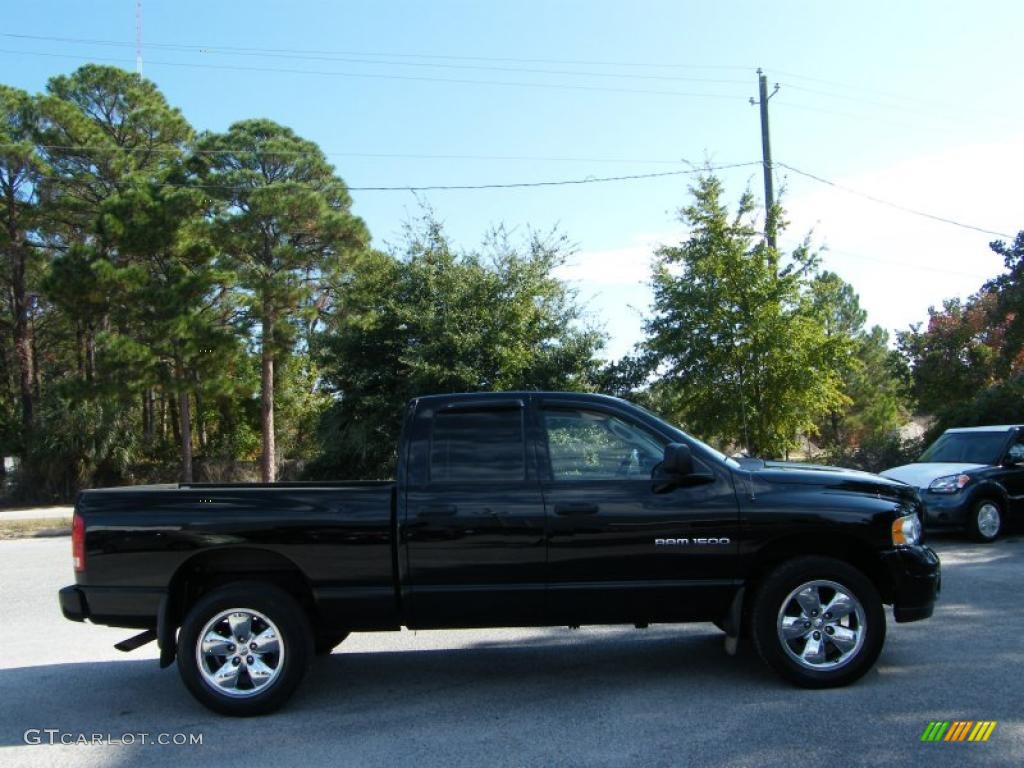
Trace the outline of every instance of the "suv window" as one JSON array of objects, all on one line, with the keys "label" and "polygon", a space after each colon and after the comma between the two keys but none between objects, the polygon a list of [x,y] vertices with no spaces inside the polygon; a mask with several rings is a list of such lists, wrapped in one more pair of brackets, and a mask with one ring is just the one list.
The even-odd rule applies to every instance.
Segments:
[{"label": "suv window", "polygon": [[1010,447],[1008,451],[1008,458],[1012,463],[1017,464],[1024,463],[1024,431],[1018,433],[1018,437]]},{"label": "suv window", "polygon": [[1007,439],[1007,432],[980,432],[946,432],[922,454],[918,461],[922,463],[932,462],[941,463],[968,463],[988,465],[995,464],[999,459],[1000,452]]},{"label": "suv window", "polygon": [[547,408],[542,412],[548,440],[548,449],[553,479],[557,481],[578,481],[638,477],[649,478],[653,467],[663,459],[664,443],[647,430],[609,414],[591,410]]},{"label": "suv window", "polygon": [[430,454],[430,481],[516,481],[525,479],[524,440],[522,409],[509,408],[492,410],[444,412],[439,413],[433,417]]}]

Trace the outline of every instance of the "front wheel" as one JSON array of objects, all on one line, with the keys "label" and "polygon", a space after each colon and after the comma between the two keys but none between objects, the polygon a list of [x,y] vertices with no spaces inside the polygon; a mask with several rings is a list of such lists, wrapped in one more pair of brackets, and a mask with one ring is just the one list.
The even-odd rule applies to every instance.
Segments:
[{"label": "front wheel", "polygon": [[997,502],[987,499],[982,499],[975,503],[968,516],[967,523],[968,534],[976,541],[987,543],[993,542],[999,535],[1002,529],[1002,511],[1000,506]]},{"label": "front wheel", "polygon": [[866,673],[878,658],[884,642],[886,623],[884,609],[877,589],[861,571],[842,561],[823,557],[801,557],[785,563],[767,576],[756,594],[751,619],[754,642],[759,654],[766,663],[795,685],[808,688],[822,688],[842,686],[854,681]]},{"label": "front wheel", "polygon": [[195,698],[211,710],[227,715],[244,716],[270,713],[283,705],[299,685],[308,667],[313,651],[312,631],[303,610],[290,595],[275,586],[257,582],[239,582],[216,590],[202,597],[187,614],[178,635],[177,662],[182,680]]}]

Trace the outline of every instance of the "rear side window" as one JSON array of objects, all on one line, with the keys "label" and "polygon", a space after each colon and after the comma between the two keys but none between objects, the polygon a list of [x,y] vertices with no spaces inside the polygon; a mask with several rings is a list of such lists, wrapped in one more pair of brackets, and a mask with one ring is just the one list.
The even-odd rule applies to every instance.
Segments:
[{"label": "rear side window", "polygon": [[524,440],[522,409],[509,409],[497,410],[442,412],[434,416],[432,427],[430,457],[430,480],[436,482],[459,481],[517,481],[525,479]]}]

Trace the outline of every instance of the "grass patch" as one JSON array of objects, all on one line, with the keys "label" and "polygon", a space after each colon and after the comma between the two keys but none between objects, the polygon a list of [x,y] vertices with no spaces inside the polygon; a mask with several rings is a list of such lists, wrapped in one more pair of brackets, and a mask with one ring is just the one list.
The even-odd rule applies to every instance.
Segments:
[{"label": "grass patch", "polygon": [[6,521],[0,520],[0,540],[61,536],[70,535],[71,531],[71,518],[61,519],[13,520]]}]

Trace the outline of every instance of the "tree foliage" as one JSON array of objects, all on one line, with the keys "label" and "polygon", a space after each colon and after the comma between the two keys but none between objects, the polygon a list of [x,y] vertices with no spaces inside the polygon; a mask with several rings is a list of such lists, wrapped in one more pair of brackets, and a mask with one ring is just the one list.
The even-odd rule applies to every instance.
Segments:
[{"label": "tree foliage", "polygon": [[597,369],[595,355],[603,342],[600,334],[581,325],[582,313],[571,292],[551,274],[569,252],[564,237],[530,235],[523,244],[515,243],[501,227],[488,235],[479,251],[456,251],[438,222],[429,214],[406,230],[404,245],[396,254],[370,252],[363,255],[339,293],[339,311],[331,315],[319,350],[325,384],[336,400],[323,419],[321,440],[326,454],[313,471],[319,475],[347,477],[386,475],[392,465],[403,405],[410,398],[428,393],[509,389],[590,389]]},{"label": "tree foliage", "polygon": [[[800,436],[816,436],[834,458],[872,470],[909,448],[891,429],[906,417],[908,389],[939,424],[1023,420],[1024,236],[991,247],[1004,257],[1007,270],[966,301],[952,300],[930,313],[929,323],[900,335],[897,355],[881,327],[868,328],[856,292],[836,275],[822,272],[808,243],[785,255],[764,244],[748,193],[730,215],[719,180],[702,177],[680,217],[690,230],[682,243],[658,249],[652,281],[655,297],[644,343],[617,362],[599,360],[604,336],[590,326],[572,290],[554,275],[572,248],[558,232],[515,237],[499,226],[474,249],[457,249],[430,211],[407,228],[402,244],[388,252],[370,248],[370,233],[353,211],[347,186],[317,145],[270,119],[239,120],[222,133],[199,134],[149,79],[116,68],[90,64],[51,80],[41,95],[0,85],[0,450],[18,459],[18,489],[24,499],[66,500],[88,485],[181,479],[249,479],[298,474],[305,463],[316,477],[379,477],[390,473],[404,402],[424,393],[506,389],[597,390],[630,397],[682,421],[700,436],[769,456],[787,452]],[[782,229],[781,208],[771,218]]]},{"label": "tree foliage", "polygon": [[331,298],[330,289],[345,268],[345,261],[368,244],[368,234],[362,222],[350,213],[351,201],[343,181],[337,177],[318,146],[295,135],[290,129],[267,120],[248,120],[233,124],[225,135],[208,135],[199,143],[204,187],[222,203],[212,223],[212,233],[225,261],[235,275],[254,320],[260,327],[261,378],[262,480],[274,481],[277,467],[275,415],[276,367],[294,345],[297,325],[314,323]]},{"label": "tree foliage", "polygon": [[913,368],[913,392],[921,410],[936,417],[932,434],[949,427],[1024,421],[1024,401],[1021,396],[1024,385],[1024,232],[1020,232],[1012,243],[995,242],[989,247],[1004,257],[1005,273],[985,283],[979,291],[964,301],[956,298],[945,301],[941,309],[930,308],[928,324],[915,326],[899,335],[899,347]]},{"label": "tree foliage", "polygon": [[827,413],[817,425],[815,431],[822,446],[841,463],[846,454],[863,443],[880,441],[906,421],[910,411],[908,390],[909,370],[902,356],[895,350],[889,348],[889,335],[881,326],[865,327],[866,315],[853,288],[834,273],[826,271],[815,276],[810,285],[811,305],[831,343],[831,365],[838,376],[845,402]]},{"label": "tree foliage", "polygon": [[678,218],[688,228],[688,236],[679,246],[663,246],[657,251],[652,280],[654,303],[647,329],[647,349],[660,378],[658,389],[673,415],[697,433],[744,446],[750,454],[779,455],[796,445],[798,433],[813,431],[822,416],[847,404],[834,363],[847,339],[827,334],[812,299],[811,281],[818,261],[805,243],[785,258],[761,238],[754,221],[754,200],[748,192],[740,200],[737,212],[731,217],[723,200],[723,186],[717,178],[707,175],[692,188],[693,202],[681,210]]}]

